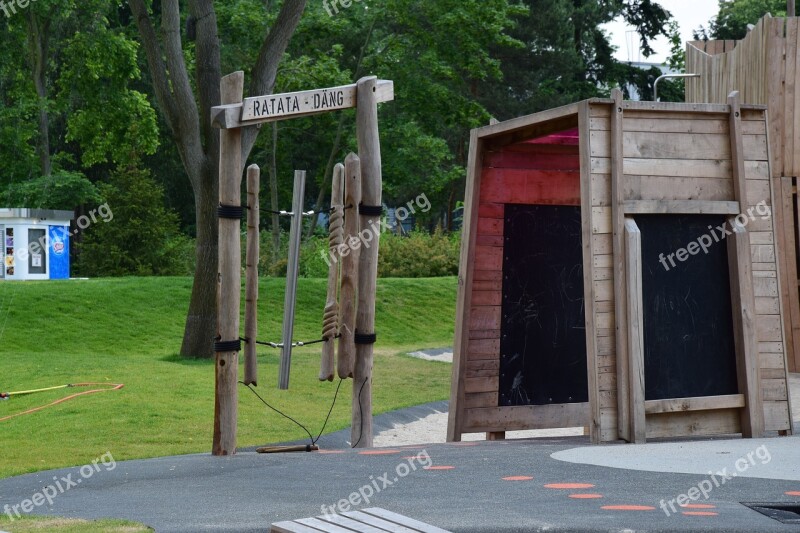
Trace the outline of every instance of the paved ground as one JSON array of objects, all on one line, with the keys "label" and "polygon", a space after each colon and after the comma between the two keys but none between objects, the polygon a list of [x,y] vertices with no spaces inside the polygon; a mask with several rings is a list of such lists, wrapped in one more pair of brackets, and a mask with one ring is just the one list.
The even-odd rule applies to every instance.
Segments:
[{"label": "paved ground", "polygon": [[[740,502],[800,502],[800,437],[789,437],[759,440],[715,440],[713,446],[708,443],[590,446],[584,437],[436,445],[366,451],[330,450],[326,453],[263,455],[247,452],[228,458],[194,455],[119,463],[111,472],[102,466],[87,479],[76,469],[45,472],[0,480],[0,507],[18,504],[64,477],[79,483],[34,512],[84,518],[115,517],[144,522],[163,532],[236,531],[266,531],[271,522],[321,514],[321,509],[361,492],[371,498],[368,504],[353,497],[356,507],[379,506],[457,532],[570,531],[698,531],[711,529],[734,532],[800,531],[800,525],[784,525],[745,507]],[[685,469],[695,474],[654,472],[585,464],[587,458],[610,456],[637,457],[636,468],[657,469],[668,461],[672,469]],[[708,470],[736,473],[749,452],[752,458],[746,469],[750,476],[764,475],[772,480],[739,475],[723,481],[724,474],[708,475]],[[679,508],[675,500],[673,514],[669,502],[682,494],[695,495],[702,507]],[[633,510],[615,510],[617,505],[634,506]],[[579,484],[550,489],[548,484]]]},{"label": "paved ground", "polygon": [[[118,517],[143,522],[163,532],[236,532],[267,531],[273,522],[317,515],[339,504],[339,512],[377,505],[455,532],[590,531],[712,531],[741,532],[800,531],[800,514],[796,524],[783,524],[746,507],[741,502],[791,502],[800,513],[800,438],[684,440],[664,444],[590,446],[587,437],[575,436],[492,442],[472,442],[379,448],[360,452],[349,449],[349,429],[324,436],[320,441],[323,452],[259,456],[250,449],[228,458],[194,455],[118,463],[112,471],[101,463],[91,472],[77,468],[44,472],[0,480],[0,511],[6,512],[28,500],[44,502],[32,512],[82,518]],[[376,434],[429,421],[447,411],[447,402],[439,402],[375,417]],[[43,495],[56,492],[56,483],[62,491],[46,503]],[[793,397],[797,399],[798,376],[793,374]]]}]

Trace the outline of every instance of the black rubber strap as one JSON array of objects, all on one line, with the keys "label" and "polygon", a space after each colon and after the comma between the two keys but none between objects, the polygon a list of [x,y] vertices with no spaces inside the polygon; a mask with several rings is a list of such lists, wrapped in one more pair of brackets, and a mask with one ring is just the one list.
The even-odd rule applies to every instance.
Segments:
[{"label": "black rubber strap", "polygon": [[242,220],[244,213],[244,209],[242,206],[228,205],[219,205],[217,209],[217,213],[219,218],[231,219],[235,219]]},{"label": "black rubber strap", "polygon": [[359,344],[363,345],[370,344],[375,344],[377,340],[377,333],[366,334],[358,333],[354,333],[354,340],[355,344]]},{"label": "black rubber strap", "polygon": [[215,352],[219,353],[224,352],[236,352],[241,351],[241,341],[242,340],[238,339],[234,341],[216,341],[214,344],[214,348]]},{"label": "black rubber strap", "polygon": [[382,215],[383,211],[383,207],[379,205],[377,206],[371,206],[363,204],[359,204],[359,214],[367,216],[378,216]]}]

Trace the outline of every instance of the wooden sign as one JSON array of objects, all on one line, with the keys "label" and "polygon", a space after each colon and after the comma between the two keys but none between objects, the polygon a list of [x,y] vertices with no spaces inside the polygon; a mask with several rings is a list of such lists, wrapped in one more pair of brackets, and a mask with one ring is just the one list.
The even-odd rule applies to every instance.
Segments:
[{"label": "wooden sign", "polygon": [[[356,107],[356,84],[342,86],[246,98],[242,104],[217,106],[212,109],[212,122],[215,126],[226,129],[286,119],[301,117]],[[394,100],[393,82],[389,80],[378,80],[376,87],[376,96],[379,103]]]}]

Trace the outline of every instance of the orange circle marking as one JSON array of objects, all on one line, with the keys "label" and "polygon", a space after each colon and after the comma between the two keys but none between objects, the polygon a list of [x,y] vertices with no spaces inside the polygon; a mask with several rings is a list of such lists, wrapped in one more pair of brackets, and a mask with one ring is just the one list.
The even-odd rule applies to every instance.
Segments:
[{"label": "orange circle marking", "polygon": [[569,496],[570,498],[579,499],[598,499],[604,497],[600,494],[594,493],[576,493],[574,494],[570,494]]},{"label": "orange circle marking", "polygon": [[718,512],[704,511],[685,511],[681,514],[688,516],[718,516]]},{"label": "orange circle marking", "polygon": [[800,496],[800,491],[789,491],[785,492],[785,495],[792,496]]},{"label": "orange circle marking", "polygon": [[427,466],[423,467],[425,471],[426,470],[450,470],[455,468],[454,466],[444,465],[438,465],[436,466]]},{"label": "orange circle marking", "polygon": [[346,453],[342,450],[318,450],[317,453],[322,454],[341,454]]},{"label": "orange circle marking", "polygon": [[587,489],[595,487],[595,484],[583,483],[553,483],[544,485],[545,488],[556,489]]},{"label": "orange circle marking", "polygon": [[603,506],[600,508],[604,510],[627,511],[650,511],[655,510],[655,507],[650,506],[638,505],[609,505]]},{"label": "orange circle marking", "polygon": [[519,475],[521,476],[511,476],[503,477],[502,479],[506,481],[526,481],[531,480],[534,478],[531,476],[525,476]]},{"label": "orange circle marking", "polygon": [[697,504],[689,503],[681,506],[682,508],[691,509],[712,509],[716,508],[715,505],[709,504]]},{"label": "orange circle marking", "polygon": [[400,453],[399,450],[369,450],[365,451],[359,452],[360,455],[384,455]]}]

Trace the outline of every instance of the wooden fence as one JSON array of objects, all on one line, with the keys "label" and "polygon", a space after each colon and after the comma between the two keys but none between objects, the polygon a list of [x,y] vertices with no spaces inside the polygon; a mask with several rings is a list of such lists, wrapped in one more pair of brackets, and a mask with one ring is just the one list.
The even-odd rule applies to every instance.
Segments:
[{"label": "wooden fence", "polygon": [[775,18],[767,16],[760,20],[743,40],[691,41],[686,44],[686,72],[700,74],[699,78],[686,78],[686,101],[692,103],[725,103],[730,92],[739,91],[742,103],[767,105],[768,113],[768,128],[776,246],[778,253],[782,305],[784,313],[787,362],[790,372],[800,372],[800,296],[798,292],[798,214],[800,210],[800,198],[797,193],[798,179],[800,175],[800,47],[800,18]]}]

